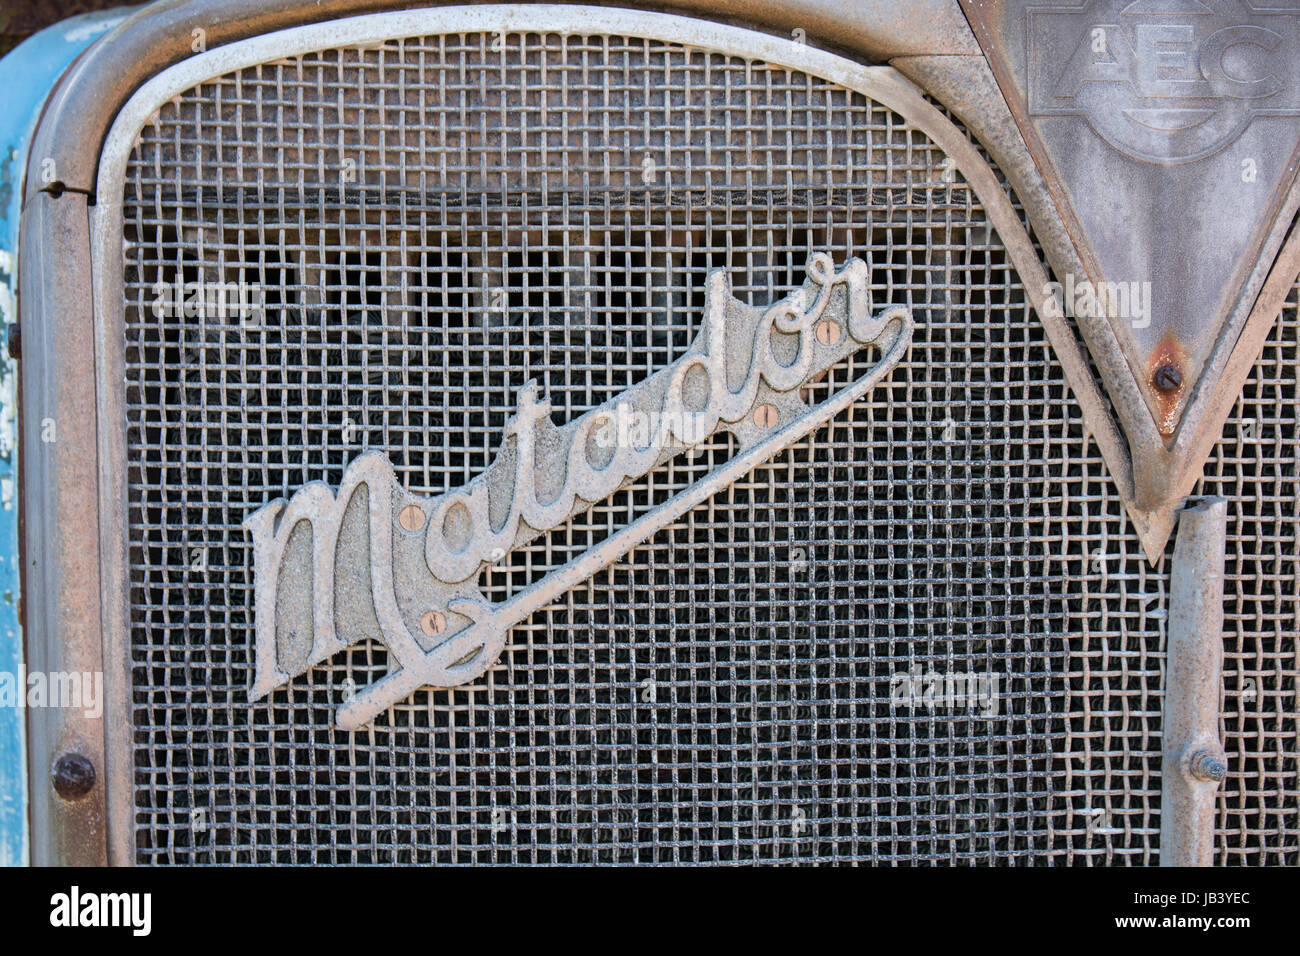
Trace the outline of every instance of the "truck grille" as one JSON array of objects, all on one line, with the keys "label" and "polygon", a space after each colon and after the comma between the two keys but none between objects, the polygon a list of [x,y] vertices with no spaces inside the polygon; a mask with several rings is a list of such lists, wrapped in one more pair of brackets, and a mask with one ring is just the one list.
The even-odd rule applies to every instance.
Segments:
[{"label": "truck grille", "polygon": [[[774,861],[1154,863],[1158,857],[1161,682],[1167,563],[1150,569],[1053,354],[979,202],[939,148],[897,114],[823,78],[632,36],[455,34],[318,52],[226,74],[170,100],[142,133],[126,170],[124,201],[132,676],[138,862],[709,862]],[[411,491],[430,495],[470,479],[490,461],[522,383],[536,377],[566,421],[680,355],[696,327],[707,269],[727,268],[737,296],[761,305],[793,290],[812,251],[870,263],[877,302],[908,305],[919,323],[911,354],[869,400],[752,473],[515,630],[501,662],[474,687],[421,691],[354,735],[332,727],[339,700],[386,670],[382,644],[361,644],[252,707],[252,554],[240,522],[254,509],[315,479],[333,483],[364,448],[384,450]],[[1291,303],[1205,483],[1243,509],[1233,528],[1226,683],[1255,680],[1255,700],[1227,708],[1227,748],[1235,773],[1223,792],[1219,854],[1224,862],[1296,862],[1296,313]],[[498,600],[706,471],[729,452],[723,439],[534,541],[486,577]],[[186,289],[251,288],[261,313],[239,316]],[[942,700],[945,677],[997,681],[993,700]],[[922,700],[893,700],[916,677]],[[1253,414],[1259,442],[1239,438]],[[933,675],[942,699],[923,698]]]}]

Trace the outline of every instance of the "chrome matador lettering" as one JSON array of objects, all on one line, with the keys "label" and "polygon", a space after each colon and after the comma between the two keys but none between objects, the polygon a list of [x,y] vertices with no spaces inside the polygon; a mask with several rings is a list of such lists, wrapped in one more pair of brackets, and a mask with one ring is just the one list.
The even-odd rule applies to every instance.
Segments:
[{"label": "chrome matador lettering", "polygon": [[[829,256],[813,255],[804,287],[763,311],[733,299],[726,274],[715,270],[707,280],[704,328],[681,358],[562,427],[555,425],[534,381],[524,386],[499,453],[485,471],[463,487],[433,498],[419,498],[400,488],[389,460],[377,452],[363,453],[348,466],[337,492],[315,482],[254,512],[245,522],[254,540],[256,664],[251,698],[255,700],[359,640],[375,637],[385,645],[397,667],[341,704],[336,723],[354,730],[422,686],[451,687],[479,678],[501,654],[510,628],[615,560],[702,501],[864,396],[899,360],[909,345],[913,322],[904,308],[871,309],[868,267],[856,258],[837,271]],[[737,436],[737,454],[683,491],[504,602],[492,603],[483,596],[477,578],[492,563],[722,429]],[[814,406],[800,396],[801,387],[869,345],[878,350],[867,373]],[[640,428],[624,427],[630,415],[653,424]]]}]

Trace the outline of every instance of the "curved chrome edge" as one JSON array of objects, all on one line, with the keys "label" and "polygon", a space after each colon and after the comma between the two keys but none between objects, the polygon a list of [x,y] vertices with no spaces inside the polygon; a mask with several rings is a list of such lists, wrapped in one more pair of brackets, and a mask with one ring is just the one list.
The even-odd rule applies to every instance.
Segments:
[{"label": "curved chrome edge", "polygon": [[887,67],[868,66],[790,39],[779,38],[750,30],[677,15],[589,6],[548,4],[533,6],[494,5],[436,8],[418,11],[369,14],[268,33],[202,53],[166,69],[142,86],[126,103],[112,125],[101,154],[96,190],[99,207],[117,201],[116,183],[137,135],[165,101],[207,80],[262,63],[302,55],[321,49],[357,48],[399,39],[454,33],[557,33],[563,35],[616,35],[643,38],[752,59],[831,79],[853,89],[856,84],[870,84],[873,72],[894,70]]},{"label": "curved chrome edge", "polygon": [[[386,6],[415,4],[420,0],[217,0],[155,0],[109,33],[57,86],[35,142],[38,155],[57,160],[59,188],[89,196],[93,191],[100,152],[113,116],[138,87],[157,73],[194,55],[196,31],[201,37],[199,43],[212,49],[291,27],[383,12]],[[812,45],[834,47],[852,58],[880,63],[901,55],[981,53],[958,0],[742,0],[656,0],[654,5],[680,15],[803,37]],[[633,7],[638,0],[585,0],[590,6]],[[24,192],[24,202],[49,186],[38,183]],[[424,0],[431,7],[453,5],[457,0]],[[519,0],[524,6],[537,0]]]}]

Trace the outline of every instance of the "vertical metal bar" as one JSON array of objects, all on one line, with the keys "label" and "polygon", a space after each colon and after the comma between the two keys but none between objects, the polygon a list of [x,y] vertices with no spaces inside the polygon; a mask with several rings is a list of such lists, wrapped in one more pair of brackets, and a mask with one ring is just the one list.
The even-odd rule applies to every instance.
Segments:
[{"label": "vertical metal bar", "polygon": [[[14,695],[7,706],[0,704],[0,867],[28,863],[28,807],[25,704],[28,687],[19,609],[20,589],[18,527],[15,486],[21,471],[16,452],[18,415],[15,386],[16,365],[9,353],[0,355],[0,596],[0,680],[8,679]],[[65,20],[32,36],[0,60],[0,87],[6,91],[6,108],[0,119],[0,156],[4,156],[6,196],[0,202],[0,326],[16,322],[18,230],[24,187],[20,174],[27,166],[28,147],[46,98],[70,63],[94,40],[126,17],[114,10]]]},{"label": "vertical metal bar", "polygon": [[1213,859],[1216,791],[1226,775],[1227,759],[1220,742],[1219,727],[1222,664],[1223,596],[1226,531],[1226,499],[1208,496],[1188,503],[1180,513],[1173,560],[1164,705],[1160,860],[1161,866],[1210,866]]}]

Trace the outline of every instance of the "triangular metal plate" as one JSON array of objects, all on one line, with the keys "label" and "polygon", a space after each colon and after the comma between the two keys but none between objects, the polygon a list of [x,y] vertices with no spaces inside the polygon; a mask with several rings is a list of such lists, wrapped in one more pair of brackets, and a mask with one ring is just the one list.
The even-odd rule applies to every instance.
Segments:
[{"label": "triangular metal plate", "polygon": [[1300,157],[1300,6],[1278,0],[1270,7],[1240,0],[960,0],[1073,241],[1087,274],[1059,276],[1058,301],[1078,318],[1130,441],[1138,509],[1154,513],[1169,511],[1194,481],[1229,409],[1216,395],[1238,342],[1294,213],[1293,187]]}]

